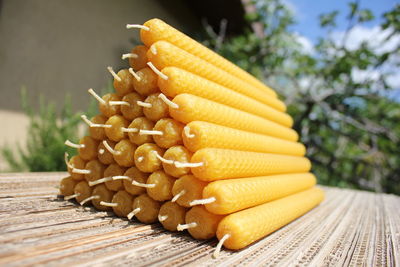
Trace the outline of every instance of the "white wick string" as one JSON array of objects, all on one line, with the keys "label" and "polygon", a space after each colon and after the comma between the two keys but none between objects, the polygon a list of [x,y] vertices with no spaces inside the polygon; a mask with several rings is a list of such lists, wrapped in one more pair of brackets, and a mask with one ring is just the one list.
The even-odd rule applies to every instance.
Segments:
[{"label": "white wick string", "polygon": [[80,202],[80,205],[83,205],[89,201],[93,200],[94,199],[98,199],[101,197],[97,195],[93,195],[95,196],[91,196],[87,198]]},{"label": "white wick string", "polygon": [[189,203],[190,206],[201,205],[209,204],[215,202],[216,200],[216,198],[214,197],[209,197],[211,198],[202,199],[194,200]]},{"label": "white wick string", "polygon": [[110,73],[117,81],[121,82],[122,80],[114,71],[112,67],[110,66],[108,66],[107,69]]},{"label": "white wick string", "polygon": [[104,146],[111,154],[115,155],[119,155],[123,152],[120,151],[117,151],[112,148],[107,142],[106,140],[103,140],[103,144]]},{"label": "white wick string", "polygon": [[90,174],[91,172],[91,170],[83,169],[73,168],[71,172],[73,173],[82,174]]},{"label": "white wick string", "polygon": [[130,221],[135,215],[141,211],[141,209],[139,208],[137,208],[133,210],[127,215],[127,217]]},{"label": "white wick string", "polygon": [[173,164],[174,162],[173,160],[169,160],[164,158],[159,155],[157,151],[153,151],[153,152],[160,161],[167,164]]},{"label": "white wick string", "polygon": [[93,186],[98,184],[103,183],[114,180],[111,178],[113,177],[105,177],[94,181],[90,181],[88,182],[89,186]]},{"label": "white wick string", "polygon": [[122,55],[121,59],[124,60],[128,58],[138,58],[138,55],[133,53],[125,53],[127,54],[122,54]]},{"label": "white wick string", "polygon": [[86,146],[83,144],[77,144],[73,143],[69,140],[67,139],[64,144],[67,146],[78,149],[83,148]]},{"label": "white wick string", "polygon": [[197,227],[197,223],[195,222],[191,222],[193,223],[183,224],[178,224],[177,229],[178,231],[182,231],[188,229]]},{"label": "white wick string", "polygon": [[186,190],[182,189],[184,190],[182,190],[176,195],[172,198],[171,202],[175,202],[182,196],[186,193]]},{"label": "white wick string", "polygon": [[132,180],[132,185],[139,186],[137,187],[149,188],[153,188],[157,185],[155,184],[150,184],[140,183],[134,180]]},{"label": "white wick string", "polygon": [[155,55],[157,55],[157,50],[155,46],[156,45],[152,45],[150,48],[150,51]]},{"label": "white wick string", "polygon": [[95,128],[111,128],[112,126],[113,125],[99,124],[94,123],[88,119],[86,115],[81,115],[81,119],[90,127],[93,128],[97,127]]},{"label": "white wick string", "polygon": [[147,65],[158,75],[163,79],[166,80],[168,80],[168,76],[163,73],[156,68],[151,62],[147,62]]},{"label": "white wick string", "polygon": [[108,103],[103,99],[91,88],[89,90],[88,88],[88,93],[92,95],[99,103],[106,105]]},{"label": "white wick string", "polygon": [[136,133],[140,130],[136,128],[129,128],[121,127],[121,128],[123,132],[126,132],[131,133],[129,132],[134,133]]},{"label": "white wick string", "polygon": [[185,135],[189,138],[194,138],[195,136],[194,134],[190,133],[190,128],[189,126],[185,126],[183,130]]},{"label": "white wick string", "polygon": [[109,105],[113,106],[114,105],[121,105],[130,106],[130,103],[125,101],[109,101]]},{"label": "white wick string", "polygon": [[179,105],[170,100],[162,93],[160,93],[158,97],[165,102],[168,106],[172,108],[177,109],[179,108]]},{"label": "white wick string", "polygon": [[204,162],[190,163],[181,162],[177,161],[174,161],[174,163],[175,167],[180,168],[184,168],[188,167],[191,168],[200,167],[204,165]]},{"label": "white wick string", "polygon": [[141,77],[137,74],[134,72],[133,68],[129,68],[128,70],[131,75],[138,81],[140,82],[141,81]]},{"label": "white wick string", "polygon": [[145,130],[141,129],[139,132],[139,135],[163,135],[163,132],[162,131],[152,130]]},{"label": "white wick string", "polygon": [[131,181],[132,179],[128,176],[112,176],[112,178],[111,176],[112,180],[126,180]]},{"label": "white wick string", "polygon": [[158,217],[158,220],[161,222],[166,221],[164,220],[168,219],[168,215],[161,215],[159,213]]},{"label": "white wick string", "polygon": [[100,205],[111,207],[117,207],[118,205],[118,203],[106,202],[102,201],[101,200]]},{"label": "white wick string", "polygon": [[148,31],[150,30],[150,28],[146,26],[138,24],[127,24],[126,27],[128,29],[136,28],[141,29]]},{"label": "white wick string", "polygon": [[142,101],[137,101],[137,105],[148,108],[152,108],[152,104],[151,103],[147,103]]},{"label": "white wick string", "polygon": [[65,196],[64,199],[66,201],[68,201],[69,200],[77,197],[80,196],[80,193],[77,193],[69,196]]},{"label": "white wick string", "polygon": [[64,154],[64,158],[66,166],[71,169],[72,169],[75,167],[71,164],[70,164],[68,159],[69,155],[66,151]]},{"label": "white wick string", "polygon": [[218,258],[223,244],[229,237],[230,239],[230,234],[225,234],[219,241],[213,254],[213,258]]}]

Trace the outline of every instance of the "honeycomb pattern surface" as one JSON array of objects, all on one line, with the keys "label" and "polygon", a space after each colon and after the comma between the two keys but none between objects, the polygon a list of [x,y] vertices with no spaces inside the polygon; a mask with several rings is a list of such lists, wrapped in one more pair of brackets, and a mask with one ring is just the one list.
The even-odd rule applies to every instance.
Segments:
[{"label": "honeycomb pattern surface", "polygon": [[179,105],[178,109],[170,107],[170,115],[176,120],[186,124],[195,121],[204,121],[242,130],[264,134],[292,141],[298,141],[298,134],[292,129],[283,126],[255,115],[229,107],[225,105],[189,94],[180,94],[173,99],[173,102]]}]

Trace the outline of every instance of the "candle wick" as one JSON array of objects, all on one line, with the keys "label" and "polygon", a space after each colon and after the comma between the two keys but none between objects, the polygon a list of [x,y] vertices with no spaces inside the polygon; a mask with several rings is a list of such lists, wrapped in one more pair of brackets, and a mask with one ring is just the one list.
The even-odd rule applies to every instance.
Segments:
[{"label": "candle wick", "polygon": [[172,108],[177,109],[179,108],[179,105],[168,99],[164,94],[160,93],[158,97],[165,102],[168,106]]},{"label": "candle wick", "polygon": [[127,54],[123,54],[121,58],[123,60],[127,59],[128,58],[138,58],[138,55],[133,53],[125,53]]},{"label": "candle wick", "polygon": [[161,223],[162,222],[168,219],[168,215],[160,215],[159,213],[158,218],[158,219]]},{"label": "candle wick", "polygon": [[118,205],[118,203],[106,202],[102,201],[101,200],[100,205],[111,207],[117,207]]},{"label": "candle wick", "polygon": [[183,130],[184,130],[184,134],[189,138],[194,138],[195,136],[194,134],[190,133],[190,128],[189,126],[185,126]]},{"label": "candle wick", "polygon": [[177,229],[178,231],[182,231],[187,229],[194,228],[198,226],[196,222],[191,222],[193,223],[183,224],[178,224]]},{"label": "candle wick", "polygon": [[92,122],[88,119],[86,115],[81,115],[81,118],[89,127],[94,128],[111,128],[112,126],[113,125],[97,124],[96,124]]},{"label": "candle wick", "polygon": [[189,167],[191,168],[200,167],[204,165],[204,162],[190,163],[181,162],[177,161],[174,161],[174,163],[175,167],[180,168],[185,168]]},{"label": "candle wick", "polygon": [[129,68],[128,72],[129,70],[129,72],[136,80],[140,82],[141,81],[141,77],[136,73],[134,72],[133,68]]},{"label": "candle wick", "polygon": [[152,108],[152,104],[151,103],[147,103],[142,101],[137,101],[137,105],[148,108]]},{"label": "candle wick", "polygon": [[88,88],[88,93],[92,95],[99,103],[106,105],[108,103],[103,99],[91,88],[89,90]]},{"label": "candle wick", "polygon": [[136,133],[139,131],[137,128],[128,128],[122,127],[122,131],[124,132],[128,132],[129,134],[129,132]]},{"label": "candle wick", "polygon": [[168,80],[168,76],[163,73],[156,68],[151,62],[147,62],[147,65],[159,76],[163,79],[166,80]]},{"label": "candle wick", "polygon": [[80,202],[80,205],[83,205],[89,201],[93,200],[94,199],[98,199],[101,197],[97,195],[93,195],[95,196],[91,196],[87,198]]},{"label": "candle wick", "polygon": [[191,206],[199,205],[203,205],[212,203],[216,201],[216,198],[214,197],[210,197],[210,198],[195,200],[192,201],[188,204]]},{"label": "candle wick", "polygon": [[104,146],[111,154],[115,155],[119,155],[123,152],[120,151],[117,151],[112,148],[105,139],[104,141],[103,139],[103,144]]},{"label": "candle wick", "polygon": [[91,170],[84,169],[72,168],[72,172],[71,170],[72,173],[83,174],[90,174],[91,172]]},{"label": "candle wick", "polygon": [[110,66],[108,66],[107,69],[110,73],[117,81],[121,82],[122,80],[114,71],[112,67]]},{"label": "candle wick", "polygon": [[182,196],[186,193],[186,190],[182,189],[184,190],[182,190],[176,195],[172,198],[171,202],[175,202]]},{"label": "candle wick", "polygon": [[64,158],[66,166],[71,169],[72,169],[75,167],[71,164],[70,164],[68,159],[69,155],[66,151],[64,154]]},{"label": "candle wick", "polygon": [[70,147],[80,149],[80,148],[84,148],[86,146],[83,144],[77,144],[73,143],[69,140],[67,139],[64,144]]},{"label": "candle wick", "polygon": [[150,48],[150,51],[155,55],[157,55],[157,50],[155,46],[153,44]]},{"label": "candle wick", "polygon": [[114,105],[122,105],[128,106],[132,105],[128,102],[124,101],[109,101],[109,105],[113,106]]},{"label": "candle wick", "polygon": [[152,130],[145,130],[141,129],[139,132],[139,135],[163,135],[163,132],[162,131]]},{"label": "candle wick", "polygon": [[135,215],[141,211],[141,209],[139,208],[137,208],[133,210],[127,215],[127,217],[130,221]]},{"label": "candle wick", "polygon": [[230,238],[230,234],[225,234],[219,241],[213,254],[213,258],[218,258],[223,244],[226,240]]},{"label": "candle wick", "polygon": [[153,188],[157,185],[155,184],[150,184],[140,183],[134,180],[132,180],[132,185],[139,186],[137,187],[149,188]]},{"label": "candle wick", "polygon": [[80,196],[80,193],[77,193],[69,196],[65,196],[64,199],[64,200],[68,201],[69,200],[77,197]]},{"label": "candle wick", "polygon": [[98,184],[107,182],[113,180],[112,177],[106,177],[93,181],[89,181],[89,186],[93,186]]},{"label": "candle wick", "polygon": [[126,180],[131,181],[132,179],[128,176],[112,176],[112,180]]},{"label": "candle wick", "polygon": [[126,27],[128,29],[136,28],[141,29],[148,31],[150,30],[150,28],[146,26],[138,24],[127,24]]},{"label": "candle wick", "polygon": [[173,160],[169,160],[164,158],[159,155],[157,151],[154,150],[153,152],[160,161],[167,164],[173,164],[174,162]]}]

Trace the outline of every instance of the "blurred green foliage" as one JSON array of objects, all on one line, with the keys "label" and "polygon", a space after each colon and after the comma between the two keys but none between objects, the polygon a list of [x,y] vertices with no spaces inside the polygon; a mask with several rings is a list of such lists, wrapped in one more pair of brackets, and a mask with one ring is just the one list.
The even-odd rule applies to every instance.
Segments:
[{"label": "blurred green foliage", "polygon": [[[17,145],[2,147],[0,152],[9,166],[9,171],[29,171],[33,172],[42,171],[66,171],[66,166],[64,160],[64,153],[68,152],[70,156],[76,155],[76,149],[65,146],[64,142],[68,139],[75,143],[79,141],[80,137],[79,132],[79,127],[82,123],[81,118],[82,112],[73,112],[71,102],[71,98],[67,95],[65,98],[65,102],[59,110],[54,103],[47,102],[43,96],[39,96],[39,110],[32,109],[32,105],[28,100],[27,89],[21,88],[21,101],[22,107],[25,113],[29,118],[28,139],[27,137],[26,146]],[[97,108],[97,102],[92,98],[89,103],[87,111],[85,113],[89,118],[98,113]],[[112,86],[111,81],[103,93],[111,91]]]},{"label": "blurred green foliage", "polygon": [[[334,33],[340,32],[337,28],[336,18],[340,12],[335,10],[319,17],[321,26],[326,32],[313,47],[302,46],[304,42],[299,35],[291,31],[290,27],[295,23],[294,16],[285,5],[283,0],[257,0],[250,3],[256,6],[256,12],[245,16],[251,26],[244,34],[223,40],[214,36],[224,36],[224,33],[214,33],[210,27],[205,27],[208,34],[205,44],[256,76],[281,93],[288,106],[288,112],[294,117],[295,123],[294,128],[301,134],[301,141],[308,147],[307,156],[313,161],[313,170],[322,184],[400,194],[400,103],[389,97],[393,89],[388,81],[390,73],[400,72],[399,42],[394,40],[400,36],[400,4],[382,16],[383,21],[380,26],[381,36],[371,36],[372,42],[362,42],[357,48],[347,45],[352,30],[373,19],[374,15],[371,10],[361,9],[358,1],[349,3],[349,10],[347,15],[348,25],[346,30],[340,35]],[[365,79],[360,79],[355,72],[363,72]]]}]

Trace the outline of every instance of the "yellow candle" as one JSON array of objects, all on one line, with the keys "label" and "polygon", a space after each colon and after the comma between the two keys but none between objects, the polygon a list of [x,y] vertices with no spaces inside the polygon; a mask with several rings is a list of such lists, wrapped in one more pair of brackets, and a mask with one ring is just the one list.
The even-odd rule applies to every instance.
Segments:
[{"label": "yellow candle", "polygon": [[121,190],[114,194],[114,195],[112,199],[112,203],[116,203],[117,205],[113,207],[112,207],[115,214],[120,217],[126,217],[132,210],[133,197],[127,192],[123,190]]},{"label": "yellow candle", "polygon": [[226,248],[235,250],[243,248],[275,231],[285,225],[296,219],[318,205],[324,199],[324,194],[322,190],[318,188],[314,188],[280,199],[247,209],[228,215],[222,219],[218,226],[217,232],[217,236],[220,240],[225,236],[225,240],[223,244]]},{"label": "yellow candle", "polygon": [[255,115],[232,108],[231,107],[189,94],[180,94],[173,99],[173,102],[179,106],[178,108],[170,107],[169,111],[172,118],[183,123],[187,124],[193,121],[204,121],[242,130],[268,135],[292,141],[298,141],[298,135],[294,130]]},{"label": "yellow candle", "polygon": [[60,183],[60,194],[63,196],[69,196],[74,194],[74,189],[76,185],[79,181],[78,181],[74,179],[70,176],[63,178]]},{"label": "yellow candle", "polygon": [[141,39],[145,45],[149,47],[154,43],[161,40],[165,40],[186,51],[220,68],[234,76],[235,76],[260,89],[271,95],[276,96],[276,94],[272,89],[265,85],[254,77],[228,60],[219,55],[186,35],[167,24],[159,19],[151,19],[143,25],[149,28],[140,30]]},{"label": "yellow candle", "polygon": [[186,93],[195,95],[201,97],[245,111],[273,121],[287,127],[291,127],[293,124],[293,119],[287,114],[272,108],[243,94],[238,93],[218,84],[184,70],[174,67],[166,67],[161,71],[169,78],[165,80],[159,76],[158,80],[158,84],[162,92],[169,97],[174,97],[179,94]]},{"label": "yellow candle", "polygon": [[220,148],[257,152],[283,154],[298,156],[304,156],[306,149],[304,145],[300,143],[284,140],[278,138],[250,132],[240,130],[202,121],[194,121],[187,124],[185,127],[182,135],[184,144],[187,149],[194,152],[203,148]]},{"label": "yellow candle", "polygon": [[196,178],[192,175],[185,175],[176,180],[174,184],[172,189],[172,193],[174,197],[172,201],[176,202],[180,205],[184,207],[191,207],[190,204],[191,201],[202,198],[203,189],[208,184]]},{"label": "yellow candle", "polygon": [[194,163],[198,164],[197,167],[192,167],[192,173],[199,179],[205,181],[213,181],[223,179],[249,177],[276,174],[307,172],[311,169],[311,163],[307,158],[301,157],[263,153],[240,151],[223,149],[207,148],[198,151],[193,155],[191,161]]},{"label": "yellow candle", "polygon": [[146,54],[148,50],[148,49],[146,46],[142,45],[138,45],[133,48],[130,53],[134,55],[129,57],[129,64],[133,69],[138,71],[139,70],[148,66],[146,64],[147,62],[147,58]]},{"label": "yellow candle", "polygon": [[175,203],[168,201],[163,204],[160,209],[159,212],[158,218],[160,222],[163,226],[164,228],[170,231],[177,231],[177,226],[180,224],[184,224],[185,222],[186,208],[182,207]]},{"label": "yellow candle", "polygon": [[[167,67],[177,67],[188,71],[207,79],[226,87],[237,92],[248,96],[272,107],[280,111],[286,111],[286,107],[284,103],[275,97],[259,89],[244,82],[236,77],[231,75],[207,62],[165,41],[158,41],[151,46],[147,54],[148,59],[157,69],[161,70]],[[153,51],[157,51],[155,55]]]},{"label": "yellow candle", "polygon": [[196,239],[209,239],[214,237],[219,223],[223,216],[213,214],[207,211],[203,206],[197,206],[192,208],[186,213],[185,220],[186,226],[179,225],[176,229],[181,230],[187,229],[192,237]]},{"label": "yellow candle", "polygon": [[210,203],[205,205],[207,210],[215,214],[228,214],[287,196],[310,188],[316,184],[316,179],[314,175],[310,173],[297,173],[295,174],[288,174],[268,176],[245,178],[222,180],[211,182],[203,189],[202,197],[206,200],[211,200]]}]

